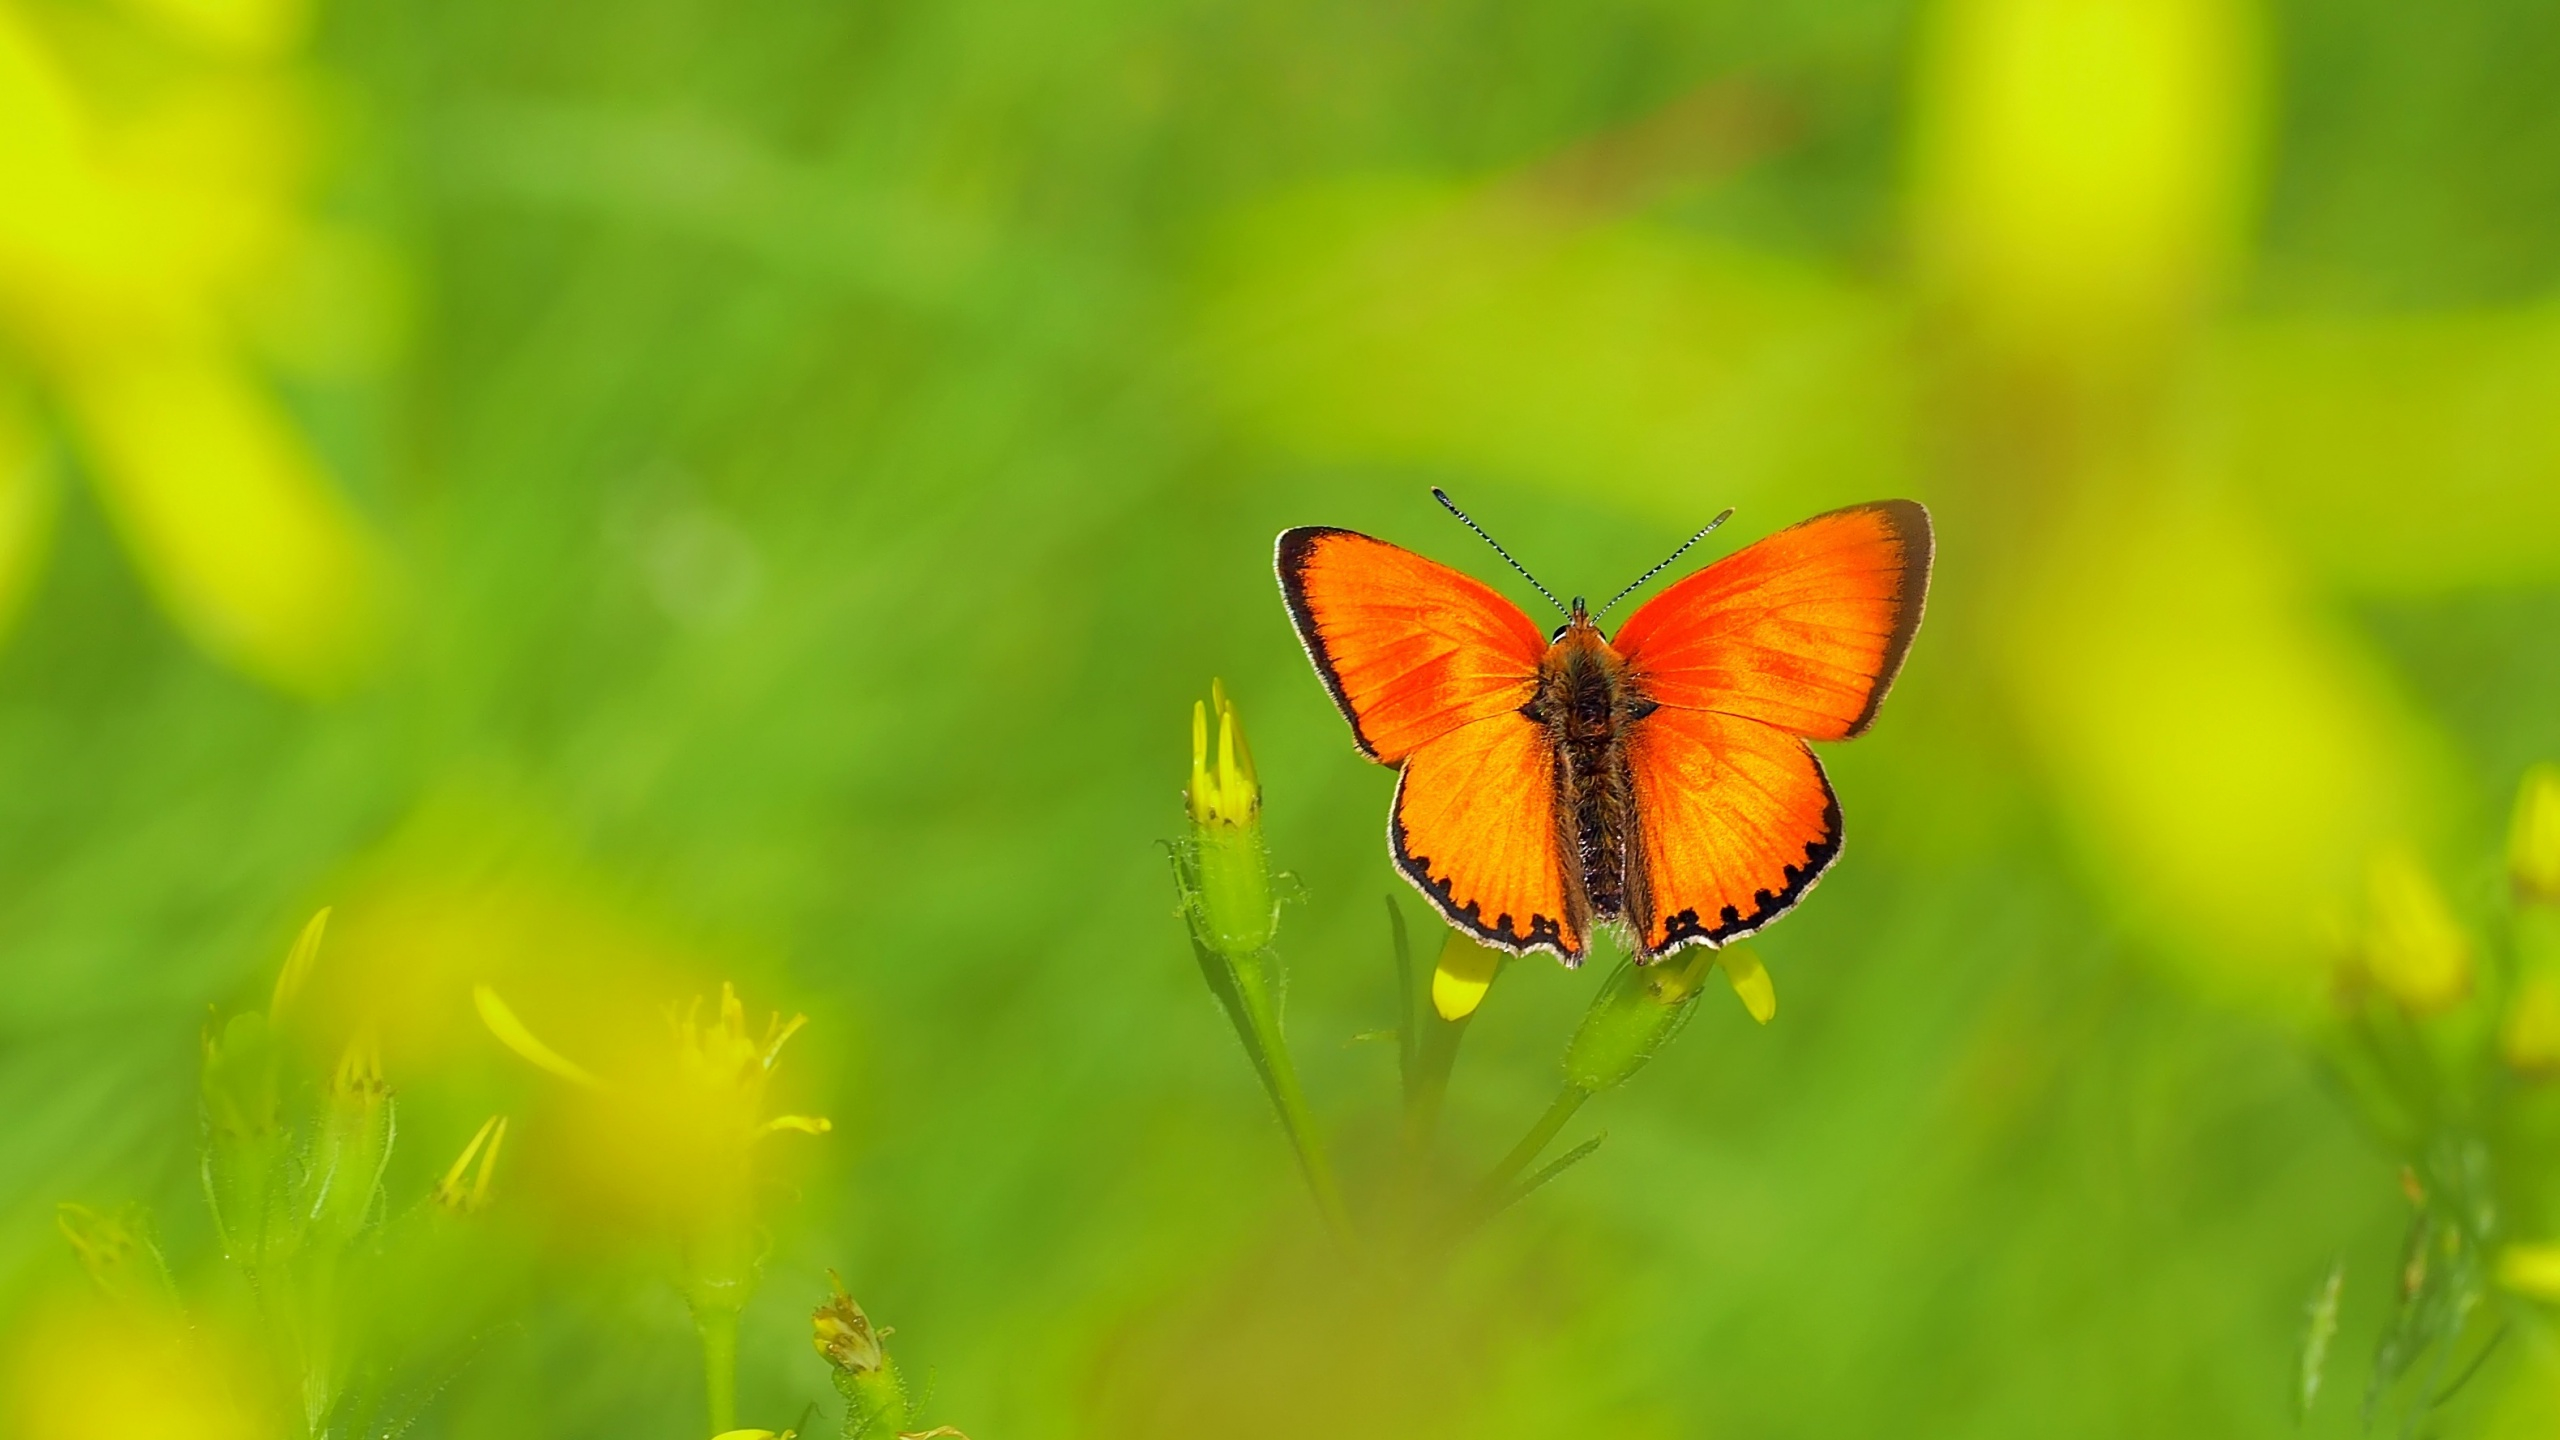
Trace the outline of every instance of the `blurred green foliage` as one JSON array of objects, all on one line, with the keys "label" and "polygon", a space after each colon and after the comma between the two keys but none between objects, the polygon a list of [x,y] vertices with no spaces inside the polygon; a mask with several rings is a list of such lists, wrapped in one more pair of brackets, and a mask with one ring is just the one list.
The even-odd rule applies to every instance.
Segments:
[{"label": "blurred green foliage", "polygon": [[[259,1004],[301,920],[337,907],[310,1003],[345,1028],[374,1025],[401,1121],[384,1193],[425,1195],[490,1113],[512,1116],[479,1264],[385,1282],[385,1321],[494,1312],[420,1434],[681,1436],[702,1412],[693,1327],[659,1236],[667,1181],[479,1027],[471,987],[498,986],[538,1032],[600,1070],[666,1043],[663,1010],[734,979],[754,1005],[810,1013],[780,1087],[836,1133],[777,1150],[762,1285],[741,1321],[740,1415],[779,1429],[831,1388],[806,1323],[839,1269],[935,1415],[990,1436],[2262,1434],[2293,1422],[2305,1301],[2345,1258],[2328,1385],[2305,1433],[2354,1434],[2365,1363],[2392,1310],[2408,1201],[2309,1048],[2379,851],[2426,864],[2460,925],[2494,916],[2508,803],[2527,764],[2560,755],[2560,18],[2521,0],[2430,7],[2184,0],[1444,3],[523,5],[6,0],[0,119],[91,124],[0,163],[0,591],[16,608],[0,663],[0,1380],[23,1408],[102,1345],[171,1387],[228,1342],[99,1329],[55,1206],[146,1204],[181,1289],[219,1271],[196,1158],[199,1031]],[[1395,1129],[1390,981],[1381,821],[1392,777],[1359,762],[1285,626],[1267,557],[1286,524],[1348,524],[1500,579],[1426,496],[1437,482],[1564,588],[1612,589],[1726,503],[1733,545],[1836,502],[1911,493],[1941,524],[1933,613],[1874,735],[1827,754],[1852,839],[1833,877],[1758,945],[1786,1005],[1765,1030],[1713,992],[1679,1043],[1584,1113],[1612,1138],[1426,1280],[1341,1277],[1171,911],[1160,842],[1179,833],[1188,707],[1213,673],[1251,716],[1272,853],[1291,873],[1289,1031],[1358,1210]],[[1449,1100],[1452,1151],[1490,1158],[1555,1094],[1558,1055],[1608,964],[1575,973],[1514,965],[1475,1019]],[[2515,1332],[2439,1419],[2450,1431],[2543,1434],[2560,1408],[2560,1336],[2509,1297]],[[177,1433],[105,1389],[96,1433]]]}]

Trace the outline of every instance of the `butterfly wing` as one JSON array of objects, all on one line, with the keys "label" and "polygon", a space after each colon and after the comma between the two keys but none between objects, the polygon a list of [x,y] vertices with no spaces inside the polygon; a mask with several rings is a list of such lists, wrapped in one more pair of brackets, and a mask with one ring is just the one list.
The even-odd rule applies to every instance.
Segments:
[{"label": "butterfly wing", "polygon": [[1762,928],[1797,903],[1835,858],[1841,843],[1840,807],[1817,761],[1803,741],[1761,721],[1709,711],[1663,707],[1628,727],[1627,755],[1638,820],[1631,858],[1641,859],[1643,884],[1630,887],[1630,923],[1642,954],[1651,956],[1696,943],[1719,945]]},{"label": "butterfly wing", "polygon": [[1278,539],[1274,566],[1297,634],[1367,757],[1385,763],[1399,763],[1426,741],[1476,720],[1519,710],[1533,695],[1546,642],[1533,622],[1492,588],[1453,569],[1353,531],[1306,526],[1284,532]]},{"label": "butterfly wing", "polygon": [[1564,844],[1556,821],[1554,751],[1546,728],[1514,712],[1473,721],[1425,743],[1405,761],[1389,823],[1391,850],[1399,867],[1449,921],[1486,943],[1518,953],[1542,948],[1573,964],[1580,960],[1587,921],[1568,898]]},{"label": "butterfly wing", "polygon": [[1857,736],[1870,725],[1920,623],[1932,552],[1929,517],[1915,502],[1890,501],[1831,512],[1780,532],[1691,575],[1640,608],[1614,638],[1632,685],[1659,708],[1628,726],[1627,757],[1640,822],[1629,859],[1642,868],[1629,921],[1648,956],[1694,943],[1718,944],[1754,932],[1791,908],[1829,866],[1841,843],[1840,807],[1805,739],[1836,740]]},{"label": "butterfly wing", "polygon": [[1454,570],[1356,532],[1310,526],[1280,535],[1274,565],[1296,631],[1365,756],[1403,767],[1390,820],[1390,843],[1397,865],[1451,922],[1491,944],[1514,950],[1548,949],[1571,960],[1581,954],[1583,923],[1568,912],[1565,858],[1556,821],[1554,758],[1546,730],[1520,713],[1534,696],[1546,640],[1534,623],[1491,587]]},{"label": "butterfly wing", "polygon": [[1915,502],[1896,500],[1832,511],[1779,532],[1690,575],[1639,608],[1612,639],[1637,687],[1656,704],[1746,716],[1813,740],[1852,739],[1870,725],[1920,623],[1933,550],[1928,512]]}]

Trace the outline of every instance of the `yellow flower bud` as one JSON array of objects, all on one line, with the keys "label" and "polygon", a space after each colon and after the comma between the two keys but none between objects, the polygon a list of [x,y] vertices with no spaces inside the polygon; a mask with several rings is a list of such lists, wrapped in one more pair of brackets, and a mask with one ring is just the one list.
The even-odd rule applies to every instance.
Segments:
[{"label": "yellow flower bud", "polygon": [[2528,770],[2519,792],[2509,845],[2510,876],[2519,897],[2532,903],[2560,906],[2560,767],[2545,763]]},{"label": "yellow flower bud", "polygon": [[2470,942],[2422,864],[2405,851],[2391,850],[2375,856],[2368,871],[2369,928],[2363,953],[2372,979],[2396,1002],[2413,1014],[2430,1014],[2449,1008],[2469,995],[2474,974]]},{"label": "yellow flower bud", "polygon": [[[1206,705],[1194,702],[1192,778],[1187,797],[1196,824],[1224,823],[1235,825],[1250,824],[1259,813],[1260,790],[1241,721],[1220,680],[1213,679],[1211,701]],[[1213,766],[1209,741],[1213,724],[1216,742]]]},{"label": "yellow flower bud", "polygon": [[1186,797],[1193,826],[1188,845],[1181,853],[1179,867],[1194,932],[1205,947],[1231,959],[1253,956],[1268,946],[1276,930],[1276,910],[1259,822],[1260,791],[1240,717],[1221,682],[1214,682],[1209,705],[1194,704],[1191,782]]}]

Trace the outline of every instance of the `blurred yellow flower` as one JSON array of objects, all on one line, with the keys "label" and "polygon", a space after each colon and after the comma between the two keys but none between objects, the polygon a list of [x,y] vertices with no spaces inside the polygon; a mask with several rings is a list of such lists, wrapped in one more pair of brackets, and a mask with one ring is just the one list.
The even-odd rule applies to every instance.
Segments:
[{"label": "blurred yellow flower", "polygon": [[10,1365],[11,1407],[2,1430],[34,1440],[254,1440],[283,1433],[254,1390],[259,1365],[232,1337],[200,1321],[192,1324],[172,1303],[140,1304],[90,1300],[46,1305],[20,1333]]},{"label": "blurred yellow flower", "polygon": [[2511,835],[2509,853],[2511,879],[2520,897],[2533,902],[2560,906],[2560,767],[2545,763],[2531,768],[2520,789]]},{"label": "blurred yellow flower", "polygon": [[2543,1302],[2560,1303],[2560,1242],[2511,1242],[2500,1251],[2496,1263],[2496,1281],[2504,1289]]},{"label": "blurred yellow flower", "polygon": [[[491,1179],[509,1124],[504,1116],[491,1116],[484,1122],[433,1190],[432,1197],[436,1204],[453,1214],[468,1214],[484,1209],[488,1202]],[[475,1158],[479,1161],[477,1172],[466,1186]]]},{"label": "blurred yellow flower", "polygon": [[[0,619],[37,565],[50,512],[43,441],[26,416],[38,408],[62,422],[104,507],[160,602],[198,644],[223,661],[287,690],[324,695],[351,681],[372,653],[384,615],[385,580],[374,540],[261,376],[248,350],[284,290],[329,286],[365,247],[313,220],[304,209],[315,136],[298,71],[285,61],[303,29],[294,0],[135,0],[125,26],[84,26],[76,53],[46,31],[67,18],[0,0],[0,205]],[[96,84],[69,61],[73,54],[157,77],[146,86]],[[378,297],[350,291],[317,308],[379,309]]]},{"label": "blurred yellow flower", "polygon": [[2547,1076],[2560,1071],[2560,979],[2540,968],[2519,977],[2499,1031],[2500,1054],[2513,1069],[2530,1076]]},{"label": "blurred yellow flower", "polygon": [[2375,855],[2368,872],[2369,927],[2363,956],[2372,979],[2399,1004],[2416,1014],[2435,1013],[2456,1004],[2470,993],[2473,975],[2471,944],[2428,873],[2415,857],[2395,847]]},{"label": "blurred yellow flower", "polygon": [[1929,14],[1918,126],[1916,228],[1927,267],[1995,340],[2047,356],[2109,351],[2183,328],[2238,241],[2253,153],[2257,98],[2255,42],[2244,6],[2221,0],[1945,0]]},{"label": "blurred yellow flower", "polygon": [[718,1274],[724,1287],[747,1284],[754,1265],[741,1244],[756,1205],[755,1150],[765,1137],[784,1131],[822,1136],[833,1128],[823,1115],[766,1114],[765,1089],[783,1047],[806,1023],[804,1016],[771,1016],[760,1034],[750,1031],[735,988],[723,983],[716,1009],[706,1018],[702,999],[668,1015],[672,1045],[635,1052],[602,1076],[545,1044],[492,988],[478,985],[474,995],[483,1024],[502,1045],[545,1072],[569,1082],[586,1098],[580,1123],[564,1137],[565,1156],[593,1187],[589,1197],[671,1229],[687,1253],[689,1271]]},{"label": "blurred yellow flower", "polygon": [[730,1131],[751,1140],[782,1130],[825,1135],[832,1123],[823,1117],[789,1114],[761,1118],[765,1083],[785,1043],[807,1023],[807,1016],[796,1013],[786,1021],[777,1012],[771,1015],[760,1039],[749,1035],[742,1004],[732,986],[723,982],[716,1018],[706,1023],[700,1017],[701,1001],[698,996],[675,1023],[680,1073],[710,1102],[729,1110]]}]

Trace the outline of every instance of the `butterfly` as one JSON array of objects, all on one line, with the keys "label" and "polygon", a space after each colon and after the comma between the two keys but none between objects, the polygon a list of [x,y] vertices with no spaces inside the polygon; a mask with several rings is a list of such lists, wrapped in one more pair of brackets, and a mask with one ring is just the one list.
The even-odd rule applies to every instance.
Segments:
[{"label": "butterfly", "polygon": [[[1671,584],[1605,636],[1579,596],[1567,608],[1437,489],[1433,494],[1568,617],[1550,635],[1487,584],[1394,545],[1343,528],[1297,527],[1278,536],[1274,567],[1296,633],[1367,759],[1401,768],[1387,828],[1393,862],[1451,924],[1504,951],[1545,951],[1578,966],[1596,925],[1619,926],[1639,963],[1696,943],[1715,946],[1762,929],[1799,902],[1841,851],[1841,807],[1807,740],[1848,740],[1870,727],[1920,625],[1934,548],[1929,513],[1919,503],[1893,499],[1828,512],[1766,537]],[[1730,515],[1729,509],[1618,597],[1640,588]]]}]

